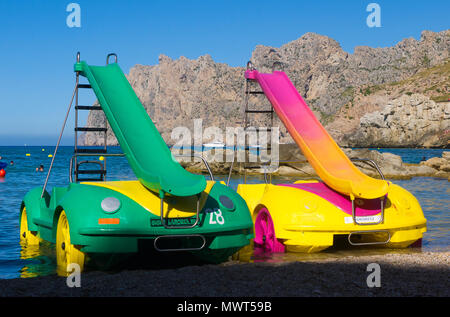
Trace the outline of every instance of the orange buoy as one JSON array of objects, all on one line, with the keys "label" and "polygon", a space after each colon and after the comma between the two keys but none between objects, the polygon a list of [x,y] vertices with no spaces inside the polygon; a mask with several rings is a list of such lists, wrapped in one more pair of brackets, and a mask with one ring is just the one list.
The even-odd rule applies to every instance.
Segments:
[{"label": "orange buoy", "polygon": [[3,169],[0,169],[0,177],[5,177],[6,173],[7,172]]}]

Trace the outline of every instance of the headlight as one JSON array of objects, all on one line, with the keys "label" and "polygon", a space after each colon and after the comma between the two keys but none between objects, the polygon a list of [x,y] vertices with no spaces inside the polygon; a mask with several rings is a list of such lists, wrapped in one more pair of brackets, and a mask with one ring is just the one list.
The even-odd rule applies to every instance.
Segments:
[{"label": "headlight", "polygon": [[222,208],[229,211],[234,211],[235,207],[235,206],[232,200],[228,197],[224,195],[221,195],[219,198],[219,202]]},{"label": "headlight", "polygon": [[101,207],[104,212],[109,214],[114,213],[119,210],[120,206],[121,208],[121,204],[120,200],[114,197],[108,197],[104,199],[103,199],[101,203]]}]

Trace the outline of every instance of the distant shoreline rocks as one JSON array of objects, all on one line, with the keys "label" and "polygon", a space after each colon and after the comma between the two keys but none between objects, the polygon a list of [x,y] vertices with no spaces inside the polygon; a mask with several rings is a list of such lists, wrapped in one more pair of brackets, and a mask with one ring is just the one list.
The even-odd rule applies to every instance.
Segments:
[{"label": "distant shoreline rocks", "polygon": [[442,157],[434,157],[420,163],[420,165],[429,167],[434,169],[437,170],[435,177],[439,177],[446,178],[450,181],[450,152],[443,152]]},{"label": "distant shoreline rocks", "polygon": [[411,95],[402,95],[400,98],[390,101],[382,110],[364,114],[360,120],[360,126],[352,135],[348,137],[348,143],[353,146],[364,147],[374,146],[379,147],[413,147],[419,144],[425,147],[431,147],[448,148],[450,143],[450,102],[443,102],[437,103],[422,94],[413,94]]},{"label": "distant shoreline rocks", "polygon": [[[385,178],[390,179],[409,179],[413,177],[423,176],[445,178],[450,179],[450,152],[444,152],[442,157],[434,157],[418,164],[405,163],[400,156],[388,152],[382,153],[375,150],[365,149],[354,149],[344,148],[343,150],[350,159],[355,158],[370,159],[377,163]],[[296,144],[281,144],[279,151],[280,162],[278,168],[270,174],[273,176],[283,176],[305,178],[317,178],[318,176],[304,156]],[[237,162],[233,164],[232,175],[264,175],[264,168],[258,163],[239,163]],[[212,153],[208,152],[203,154],[208,162],[212,172],[215,175],[226,175],[229,173],[231,162],[214,162],[211,158]],[[196,173],[207,172],[203,162],[187,162],[185,161],[180,163],[189,171]],[[353,162],[363,173],[369,176],[379,178],[379,174],[377,170],[362,162]]]}]

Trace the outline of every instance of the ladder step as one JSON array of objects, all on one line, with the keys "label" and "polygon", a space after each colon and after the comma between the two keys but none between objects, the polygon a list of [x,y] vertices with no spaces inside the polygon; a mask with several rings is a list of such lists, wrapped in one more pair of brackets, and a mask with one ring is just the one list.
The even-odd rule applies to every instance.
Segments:
[{"label": "ladder step", "polygon": [[244,131],[272,131],[272,128],[268,128],[262,127],[264,128],[255,127],[250,129],[249,127],[245,128],[244,127]]},{"label": "ladder step", "polygon": [[253,150],[270,150],[271,148],[271,146],[270,145],[262,147],[259,147],[247,145],[242,148],[241,147],[238,149],[242,149],[246,151]]},{"label": "ladder step", "polygon": [[79,105],[74,107],[76,108],[74,109],[79,110],[102,110],[101,106],[89,106]]},{"label": "ladder step", "polygon": [[100,174],[104,175],[106,174],[106,170],[77,170],[76,169],[75,174]]},{"label": "ladder step", "polygon": [[259,169],[264,167],[261,165],[257,166],[259,165],[254,165],[256,166],[245,166],[242,168],[247,169]]},{"label": "ladder step", "polygon": [[262,91],[247,91],[244,93],[249,94],[264,94],[264,92]]},{"label": "ladder step", "polygon": [[105,149],[88,149],[84,148],[80,149],[78,148],[74,150],[74,153],[97,153],[102,154],[107,153],[107,150]]},{"label": "ladder step", "polygon": [[78,83],[77,88],[92,88],[90,84],[79,84]]},{"label": "ladder step", "polygon": [[246,113],[272,113],[274,112],[273,109],[271,110],[245,110]]},{"label": "ladder step", "polygon": [[83,131],[87,132],[85,131],[96,132],[106,132],[107,130],[107,128],[102,128],[86,127],[77,127],[76,126],[75,131]]},{"label": "ladder step", "polygon": [[103,181],[103,179],[101,178],[77,178],[76,181],[78,182],[82,182],[97,181]]}]

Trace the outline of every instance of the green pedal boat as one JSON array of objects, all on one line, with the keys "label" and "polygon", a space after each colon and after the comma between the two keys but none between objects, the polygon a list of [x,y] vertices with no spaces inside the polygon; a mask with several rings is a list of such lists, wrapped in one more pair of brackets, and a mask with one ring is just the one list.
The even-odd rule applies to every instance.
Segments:
[{"label": "green pedal boat", "polygon": [[[208,262],[217,263],[222,262],[241,248],[249,244],[253,236],[253,224],[247,204],[237,193],[220,182],[207,181],[203,175],[196,175],[188,172],[176,161],[117,63],[117,55],[108,54],[106,66],[91,66],[81,60],[78,52],[75,66],[76,84],[66,117],[44,186],[32,189],[24,197],[20,211],[20,240],[23,245],[35,245],[45,240],[56,244],[58,272],[72,271],[72,263],[79,264],[81,271],[89,257],[138,253],[141,245],[151,245],[153,249],[163,252],[187,251]],[[107,153],[106,138],[107,126],[101,127],[77,127],[79,110],[103,111],[109,124],[117,139],[123,152],[138,180],[132,181],[106,181],[106,160],[98,160],[99,155],[105,157],[119,155]],[[66,121],[75,99],[75,152],[70,163],[70,182],[68,186],[52,188],[51,193],[47,192],[46,187]],[[91,132],[104,133],[105,144],[101,149],[77,146],[77,132]],[[78,106],[78,91],[85,88],[93,90],[101,106]],[[86,77],[89,84],[80,84],[80,76]],[[112,56],[116,58],[113,63],[108,63]]]}]

